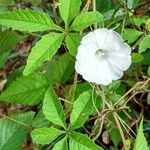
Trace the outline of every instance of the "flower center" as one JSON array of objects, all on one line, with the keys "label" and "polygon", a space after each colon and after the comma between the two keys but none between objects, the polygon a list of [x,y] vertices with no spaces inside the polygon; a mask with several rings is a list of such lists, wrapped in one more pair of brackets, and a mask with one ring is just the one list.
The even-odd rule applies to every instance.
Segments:
[{"label": "flower center", "polygon": [[107,56],[107,55],[106,51],[102,49],[98,49],[95,53],[95,55],[99,58],[106,58]]}]

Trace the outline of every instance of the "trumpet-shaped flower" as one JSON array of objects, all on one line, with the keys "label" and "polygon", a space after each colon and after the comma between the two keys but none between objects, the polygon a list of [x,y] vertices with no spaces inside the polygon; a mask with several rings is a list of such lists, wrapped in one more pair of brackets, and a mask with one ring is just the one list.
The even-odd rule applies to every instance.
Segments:
[{"label": "trumpet-shaped flower", "polygon": [[78,74],[79,73],[86,81],[98,84],[107,85],[113,81],[111,80],[116,80],[122,77],[123,75],[123,71],[127,70],[131,64],[131,49],[129,45],[123,41],[122,37],[116,32],[115,31],[111,29],[109,30],[105,28],[101,28],[93,31],[94,32],[90,32],[82,38],[81,44],[79,45],[77,54],[76,59],[75,68]]}]

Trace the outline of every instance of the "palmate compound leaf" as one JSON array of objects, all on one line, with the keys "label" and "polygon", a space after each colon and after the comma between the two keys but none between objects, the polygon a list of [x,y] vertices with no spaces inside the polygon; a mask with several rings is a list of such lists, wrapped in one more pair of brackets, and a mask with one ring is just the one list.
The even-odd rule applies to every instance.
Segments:
[{"label": "palmate compound leaf", "polygon": [[31,125],[34,115],[34,113],[32,112],[28,112],[26,113],[14,115],[11,116],[3,119],[0,119],[0,150],[11,150],[9,149],[17,150],[21,149],[21,145],[22,145],[27,134],[28,130],[27,130],[30,125]]},{"label": "palmate compound leaf", "polygon": [[147,142],[143,132],[143,118],[142,120],[139,127],[137,135],[135,142],[135,144],[133,150],[149,150]]},{"label": "palmate compound leaf", "polygon": [[87,135],[75,132],[71,132],[73,133],[70,133],[69,138],[69,146],[70,150],[103,150],[103,148],[96,145]]},{"label": "palmate compound leaf", "polygon": [[32,131],[31,136],[33,140],[34,143],[39,144],[44,144],[42,145],[47,144],[48,144],[52,142],[54,140],[59,136],[64,133],[64,131],[57,129],[53,127],[48,128],[42,127],[44,128],[38,128]]},{"label": "palmate compound leaf", "polygon": [[87,91],[81,94],[78,99],[74,102],[72,111],[70,116],[71,128],[74,129],[81,127],[83,125],[90,114],[90,112],[91,114],[93,110],[92,107],[93,109],[91,94],[92,96],[91,91],[92,90],[88,91]]},{"label": "palmate compound leaf", "polygon": [[57,51],[59,47],[60,47],[64,36],[62,35],[64,34],[56,33],[49,33],[51,34],[47,34],[42,37],[40,41],[38,41],[34,47],[32,49],[27,61],[27,64],[25,68],[23,73],[25,76],[30,74],[31,73],[36,69],[41,66],[43,62],[50,60]]},{"label": "palmate compound leaf", "polygon": [[61,126],[64,128],[66,128],[65,117],[65,115],[63,111],[63,108],[60,101],[59,100],[56,94],[55,93],[54,89],[50,86],[47,91],[45,95],[45,97],[43,101],[43,113],[48,120],[53,123]]},{"label": "palmate compound leaf", "polygon": [[81,0],[59,0],[60,5],[59,6],[59,11],[63,20],[64,20],[65,24],[65,25],[67,28],[72,19],[76,16],[80,9],[81,4]]},{"label": "palmate compound leaf", "polygon": [[47,91],[48,85],[47,81],[45,77],[36,73],[35,73],[28,76],[22,76],[18,78],[10,84],[8,88],[0,95],[0,101],[9,102],[9,103],[24,104],[31,105],[39,103],[39,102],[44,96],[46,89]]},{"label": "palmate compound leaf", "polygon": [[72,24],[69,29],[72,30],[79,31],[84,29],[91,25],[100,21],[102,21],[103,17],[103,15],[97,11],[92,11],[94,12],[84,12],[78,15],[74,20]]},{"label": "palmate compound leaf", "polygon": [[57,30],[61,30],[61,28],[53,23],[52,19],[48,16],[48,14],[38,11],[29,9],[17,9],[17,10],[10,12],[10,11],[0,14],[0,25],[6,26],[12,28],[14,30],[24,31],[31,32],[44,31],[53,29]]}]

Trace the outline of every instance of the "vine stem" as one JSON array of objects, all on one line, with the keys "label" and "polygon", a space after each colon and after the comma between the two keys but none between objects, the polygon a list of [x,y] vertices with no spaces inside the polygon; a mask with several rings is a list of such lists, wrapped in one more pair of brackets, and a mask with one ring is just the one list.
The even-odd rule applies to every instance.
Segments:
[{"label": "vine stem", "polygon": [[[96,11],[96,0],[92,0],[93,11]],[[97,23],[94,24],[94,29],[97,29]]]},{"label": "vine stem", "polygon": [[[114,112],[112,113],[115,120],[116,124],[118,128],[122,139],[123,145],[125,150],[128,150],[125,142],[125,137],[123,131],[121,127],[120,120],[119,122],[118,116],[116,112]],[[111,105],[107,102],[105,98],[105,90],[103,86],[101,88],[102,92],[101,96],[103,101],[104,99],[105,101],[104,101],[108,108],[111,108]]]}]

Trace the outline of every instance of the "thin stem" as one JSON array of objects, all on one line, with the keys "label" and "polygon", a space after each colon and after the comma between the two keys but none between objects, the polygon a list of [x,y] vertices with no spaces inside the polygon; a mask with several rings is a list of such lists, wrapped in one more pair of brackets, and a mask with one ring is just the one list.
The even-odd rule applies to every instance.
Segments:
[{"label": "thin stem", "polygon": [[[93,11],[96,11],[96,0],[92,0]],[[97,23],[94,24],[94,29],[97,29]]]}]

